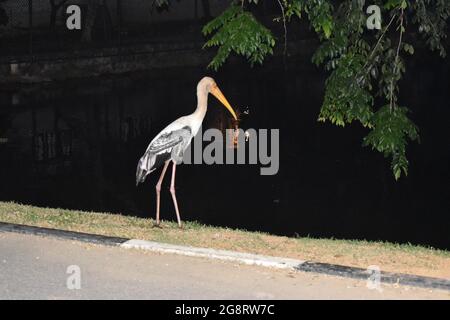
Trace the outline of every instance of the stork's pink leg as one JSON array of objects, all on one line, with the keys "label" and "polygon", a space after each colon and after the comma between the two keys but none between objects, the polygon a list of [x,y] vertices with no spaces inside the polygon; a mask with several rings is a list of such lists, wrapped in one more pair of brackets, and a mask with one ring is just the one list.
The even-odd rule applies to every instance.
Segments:
[{"label": "stork's pink leg", "polygon": [[166,161],[162,170],[161,175],[156,185],[157,204],[156,215],[156,226],[159,226],[160,224],[160,194],[162,182],[168,166],[170,162],[171,161]]},{"label": "stork's pink leg", "polygon": [[172,173],[170,190],[172,197],[177,216],[178,224],[180,228],[182,227],[181,220],[178,207],[176,196],[175,187],[176,166],[176,165],[175,161],[174,163],[173,161]]}]

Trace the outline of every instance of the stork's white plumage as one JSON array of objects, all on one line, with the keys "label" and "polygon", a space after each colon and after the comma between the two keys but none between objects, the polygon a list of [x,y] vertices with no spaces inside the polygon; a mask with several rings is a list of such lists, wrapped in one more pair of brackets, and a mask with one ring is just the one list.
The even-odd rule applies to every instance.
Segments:
[{"label": "stork's white plumage", "polygon": [[136,184],[143,182],[148,174],[155,170],[160,166],[164,164],[160,178],[156,186],[157,200],[156,226],[159,226],[160,196],[161,185],[166,171],[171,160],[173,163],[171,185],[170,189],[176,212],[179,226],[181,227],[181,221],[175,194],[175,183],[176,165],[181,163],[182,158],[192,139],[197,133],[201,126],[207,110],[208,94],[211,93],[228,109],[235,119],[237,119],[236,115],[229,103],[222,93],[213,78],[205,77],[197,84],[197,108],[193,113],[187,116],[180,117],[165,128],[151,141],[146,151],[139,161],[136,174]]}]

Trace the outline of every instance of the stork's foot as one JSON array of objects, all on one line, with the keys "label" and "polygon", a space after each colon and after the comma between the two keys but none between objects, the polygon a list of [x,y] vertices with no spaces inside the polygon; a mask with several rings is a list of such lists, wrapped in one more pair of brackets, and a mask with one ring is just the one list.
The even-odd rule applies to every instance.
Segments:
[{"label": "stork's foot", "polygon": [[184,230],[185,228],[184,224],[180,223],[179,222],[178,227],[180,230]]},{"label": "stork's foot", "polygon": [[159,221],[157,224],[156,222],[152,224],[152,228],[157,228],[162,229],[162,227]]}]

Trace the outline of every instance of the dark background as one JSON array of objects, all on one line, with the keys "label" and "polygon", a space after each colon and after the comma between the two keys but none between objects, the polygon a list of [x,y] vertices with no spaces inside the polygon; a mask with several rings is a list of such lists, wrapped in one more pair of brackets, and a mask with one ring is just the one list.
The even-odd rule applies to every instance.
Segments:
[{"label": "dark background", "polygon": [[[448,59],[439,58],[437,54],[418,49],[414,57],[407,61],[407,73],[401,83],[400,103],[412,109],[410,116],[420,129],[420,143],[410,143],[407,152],[410,161],[409,174],[396,182],[390,168],[390,160],[360,145],[368,131],[355,123],[343,129],[327,123],[318,123],[317,118],[323,97],[326,74],[307,61],[298,62],[295,56],[269,58],[263,66],[251,68],[239,58],[233,60],[216,73],[206,70],[206,64],[196,67],[162,68],[158,70],[36,84],[7,84],[0,87],[0,137],[8,140],[0,144],[0,199],[45,206],[112,212],[143,217],[154,217],[155,205],[154,187],[160,172],[150,175],[143,185],[135,187],[135,171],[137,162],[154,136],[171,121],[195,110],[195,86],[204,74],[213,76],[232,105],[242,110],[249,109],[241,124],[241,128],[280,128],[280,170],[276,176],[259,176],[260,165],[183,165],[177,171],[177,193],[182,219],[216,225],[295,236],[380,240],[429,245],[450,250],[449,170],[450,154]],[[210,106],[203,127],[227,128],[229,116],[216,100],[210,98]],[[176,219],[168,190],[169,178],[166,178],[162,202],[162,219]]]}]

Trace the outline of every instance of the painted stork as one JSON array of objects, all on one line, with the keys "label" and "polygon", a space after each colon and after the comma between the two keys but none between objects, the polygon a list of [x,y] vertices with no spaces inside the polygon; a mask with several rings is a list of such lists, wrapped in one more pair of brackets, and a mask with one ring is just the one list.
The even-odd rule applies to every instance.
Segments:
[{"label": "painted stork", "polygon": [[163,164],[164,164],[160,177],[156,185],[156,222],[155,226],[159,226],[160,222],[160,192],[163,179],[167,169],[171,161],[173,162],[170,190],[176,213],[178,224],[181,229],[182,225],[178,205],[175,192],[175,187],[176,165],[181,163],[185,151],[189,145],[192,139],[197,133],[201,126],[207,110],[208,94],[211,93],[224,105],[237,121],[237,117],[235,112],[217,85],[214,79],[207,77],[203,77],[197,85],[197,108],[192,114],[185,116],[179,118],[170,124],[165,128],[151,141],[144,154],[140,159],[137,166],[136,179],[136,185],[144,181],[147,175]]}]

